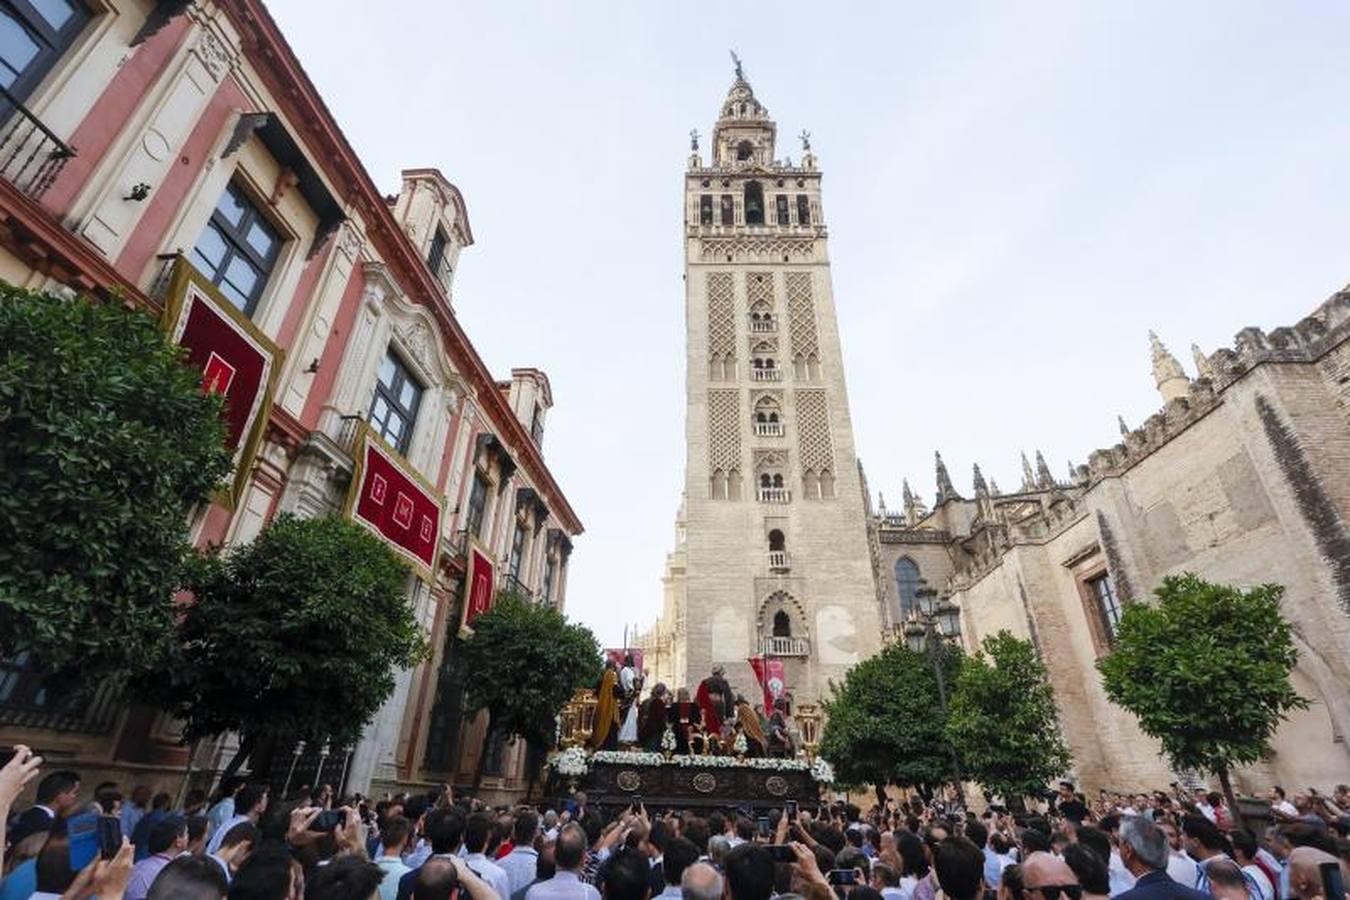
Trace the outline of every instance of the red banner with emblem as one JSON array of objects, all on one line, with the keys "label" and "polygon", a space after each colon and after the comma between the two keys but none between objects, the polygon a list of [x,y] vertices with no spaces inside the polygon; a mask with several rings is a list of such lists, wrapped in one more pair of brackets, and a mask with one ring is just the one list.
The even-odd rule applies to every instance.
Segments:
[{"label": "red banner with emblem", "polygon": [[747,659],[761,686],[764,698],[764,709],[768,712],[772,711],[775,701],[783,696],[786,690],[784,668],[782,660],[771,657],[755,656]]},{"label": "red banner with emblem", "polygon": [[443,509],[440,494],[363,422],[353,448],[356,466],[346,507],[348,517],[382,537],[426,581],[433,581],[439,547]]},{"label": "red banner with emblem", "polygon": [[495,601],[495,567],[489,554],[472,539],[466,537],[467,562],[465,581],[464,612],[460,631],[463,636],[471,635],[474,620],[491,609]]},{"label": "red banner with emblem", "polygon": [[624,665],[625,657],[630,654],[633,658],[635,670],[640,673],[643,671],[643,650],[639,648],[607,648],[604,652],[606,660],[612,661],[621,669]]},{"label": "red banner with emblem", "polygon": [[222,492],[221,502],[233,509],[250,477],[252,464],[262,440],[270,410],[275,383],[285,354],[185,259],[177,257],[170,276],[163,321],[170,340],[184,348],[186,363],[202,371],[202,390],[223,395],[227,446],[233,453],[235,478],[228,490]]}]

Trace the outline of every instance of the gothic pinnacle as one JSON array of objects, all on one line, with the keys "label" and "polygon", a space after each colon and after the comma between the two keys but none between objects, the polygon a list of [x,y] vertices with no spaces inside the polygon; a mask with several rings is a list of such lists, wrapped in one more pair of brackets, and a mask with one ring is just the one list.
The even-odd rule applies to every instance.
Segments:
[{"label": "gothic pinnacle", "polygon": [[1196,366],[1198,376],[1204,378],[1213,379],[1215,373],[1212,365],[1208,357],[1196,343],[1192,343],[1191,348],[1194,362]]},{"label": "gothic pinnacle", "polygon": [[973,466],[973,484],[975,493],[977,497],[989,494],[989,489],[977,462]]},{"label": "gothic pinnacle", "polygon": [[1040,450],[1037,450],[1035,455],[1036,461],[1037,486],[1042,489],[1053,489],[1055,486],[1055,481]]},{"label": "gothic pinnacle", "polygon": [[1001,492],[996,481],[993,477],[989,477],[989,487],[991,496],[996,497],[1001,496]]},{"label": "gothic pinnacle", "polygon": [[1022,481],[1021,492],[1026,493],[1034,490],[1036,483],[1035,477],[1030,463],[1024,451],[1021,452],[1022,475]]},{"label": "gothic pinnacle", "polygon": [[1151,347],[1152,372],[1156,386],[1165,402],[1169,402],[1180,397],[1184,397],[1188,393],[1189,379],[1178,360],[1165,346],[1154,331],[1149,330],[1148,334]]},{"label": "gothic pinnacle", "polygon": [[1128,435],[1131,432],[1121,414],[1117,414],[1117,422],[1120,433],[1123,437]]},{"label": "gothic pinnacle", "polygon": [[935,451],[935,461],[936,479],[938,491],[935,505],[939,506],[948,500],[960,499],[960,495],[955,490],[939,451]]}]

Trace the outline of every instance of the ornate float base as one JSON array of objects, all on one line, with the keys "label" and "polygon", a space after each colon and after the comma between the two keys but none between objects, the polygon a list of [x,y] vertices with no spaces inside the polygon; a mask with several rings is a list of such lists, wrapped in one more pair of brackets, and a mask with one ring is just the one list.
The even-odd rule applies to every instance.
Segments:
[{"label": "ornate float base", "polygon": [[819,801],[820,785],[806,767],[777,769],[754,765],[756,760],[739,761],[733,765],[680,765],[676,763],[654,764],[639,762],[599,760],[591,762],[588,773],[580,779],[580,788],[586,792],[590,802],[613,808],[626,806],[639,796],[648,809],[707,809],[737,807],[764,810],[782,807],[786,800],[795,800],[803,806],[813,806]]}]

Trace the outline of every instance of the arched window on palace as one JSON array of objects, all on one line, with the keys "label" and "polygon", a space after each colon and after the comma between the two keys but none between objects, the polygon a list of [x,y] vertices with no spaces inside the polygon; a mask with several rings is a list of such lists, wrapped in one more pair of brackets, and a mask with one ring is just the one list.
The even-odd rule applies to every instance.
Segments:
[{"label": "arched window on palace", "polygon": [[921,581],[920,570],[916,563],[908,557],[899,557],[894,566],[901,620],[907,620],[916,606],[916,595]]},{"label": "arched window on palace", "polygon": [[768,533],[769,549],[772,552],[780,552],[785,551],[785,539],[781,530],[777,529],[773,529]]},{"label": "arched window on palace", "polygon": [[791,626],[790,617],[786,611],[781,609],[775,613],[773,620],[773,637],[791,637]]},{"label": "arched window on palace", "polygon": [[756,181],[750,181],[745,184],[744,193],[744,199],[745,221],[747,225],[765,225],[764,199],[762,185]]}]

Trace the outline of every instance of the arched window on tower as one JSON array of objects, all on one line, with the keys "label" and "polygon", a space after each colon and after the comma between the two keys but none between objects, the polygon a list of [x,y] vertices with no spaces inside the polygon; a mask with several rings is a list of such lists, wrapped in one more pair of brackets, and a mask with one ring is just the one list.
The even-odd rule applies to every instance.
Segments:
[{"label": "arched window on tower", "polygon": [[725,473],[720,469],[715,469],[712,474],[710,488],[710,500],[727,499],[727,485]]},{"label": "arched window on tower", "polygon": [[820,495],[820,488],[819,479],[814,470],[808,469],[803,473],[803,494],[806,499],[819,499]]},{"label": "arched window on tower", "polygon": [[784,610],[780,610],[775,613],[773,620],[773,637],[791,637],[791,622],[788,613]]},{"label": "arched window on tower", "polygon": [[907,620],[916,607],[916,595],[921,582],[920,569],[912,559],[906,556],[901,556],[894,565],[900,616],[902,621]]},{"label": "arched window on tower", "polygon": [[777,529],[773,529],[768,533],[769,548],[771,552],[780,552],[785,551],[785,539],[781,530]]},{"label": "arched window on tower", "polygon": [[834,477],[829,469],[824,469],[820,475],[820,497],[823,499],[832,499],[835,495]]},{"label": "arched window on tower", "polygon": [[747,225],[765,225],[764,199],[762,185],[756,181],[750,181],[745,184],[744,193],[745,220]]}]

